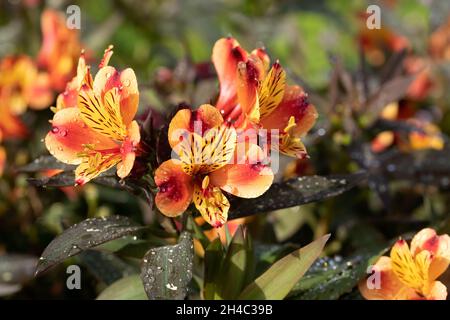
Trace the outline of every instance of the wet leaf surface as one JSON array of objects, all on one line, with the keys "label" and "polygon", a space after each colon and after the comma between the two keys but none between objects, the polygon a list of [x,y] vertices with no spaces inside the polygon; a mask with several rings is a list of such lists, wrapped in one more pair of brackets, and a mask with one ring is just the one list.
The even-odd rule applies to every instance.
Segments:
[{"label": "wet leaf surface", "polygon": [[75,176],[73,172],[64,172],[51,177],[33,178],[29,178],[27,181],[32,185],[38,187],[63,187],[74,186],[75,184]]},{"label": "wet leaf surface", "polygon": [[192,278],[194,253],[193,248],[193,240],[190,232],[183,232],[180,236],[178,244],[170,246],[159,247],[149,250],[143,258],[141,270],[141,278],[147,295],[150,300],[183,300],[187,294],[187,288]]},{"label": "wet leaf surface", "polygon": [[124,261],[113,254],[106,252],[94,250],[87,250],[80,253],[79,258],[82,264],[87,267],[90,272],[98,279],[109,285],[115,282],[124,277],[129,276],[139,271],[139,270],[124,262]]},{"label": "wet leaf surface", "polygon": [[345,260],[339,256],[332,258],[322,258],[316,261],[301,280],[294,286],[293,290],[289,293],[289,297],[293,299],[304,300],[334,300],[351,291],[365,275],[368,266],[368,262],[371,257],[369,254],[362,256],[356,256]]},{"label": "wet leaf surface", "polygon": [[123,216],[111,216],[104,218],[98,218],[88,219],[72,226],[65,231],[51,242],[44,251],[39,261],[36,272],[37,275],[68,258],[78,254],[83,251],[92,248],[109,241],[120,238],[127,235],[133,234],[143,229],[143,227],[138,225],[128,218]]},{"label": "wet leaf surface", "polygon": [[320,176],[306,176],[293,179],[280,183],[273,184],[269,190],[260,197],[253,199],[239,200],[235,198],[232,201],[229,217],[232,219],[275,210],[292,207],[322,200],[339,195],[349,190],[365,180],[367,175],[364,171],[356,174],[329,176],[330,177]]},{"label": "wet leaf surface", "polygon": [[443,150],[433,150],[419,151],[408,153],[395,152],[386,157],[381,160],[380,167],[384,174],[388,176],[392,179],[414,181],[426,185],[433,185],[448,189],[450,186],[450,149],[445,149]]},{"label": "wet leaf surface", "polygon": [[54,170],[73,171],[76,167],[76,166],[63,163],[59,161],[53,156],[41,156],[30,163],[20,168],[18,171],[31,173],[36,172],[41,172],[47,170]]}]

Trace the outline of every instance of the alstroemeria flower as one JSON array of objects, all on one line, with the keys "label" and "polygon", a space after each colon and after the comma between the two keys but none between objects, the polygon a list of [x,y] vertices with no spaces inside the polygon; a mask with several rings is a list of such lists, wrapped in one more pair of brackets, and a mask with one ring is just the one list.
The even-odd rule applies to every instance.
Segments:
[{"label": "alstroemeria flower", "polygon": [[232,38],[224,38],[217,41],[213,49],[212,59],[220,80],[220,94],[216,105],[226,120],[232,122],[236,128],[245,128],[251,127],[278,131],[278,144],[273,143],[274,148],[278,145],[279,151],[287,155],[302,158],[306,156],[306,150],[300,138],[312,128],[317,118],[316,108],[308,102],[306,94],[300,86],[291,86],[286,84],[286,74],[279,62],[275,62],[270,69],[270,59],[263,49],[257,49],[250,53],[241,48],[238,42]]},{"label": "alstroemeria flower", "polygon": [[70,80],[75,72],[76,64],[81,48],[77,29],[69,29],[66,24],[66,19],[64,15],[54,10],[45,10],[41,17],[41,25],[43,36],[42,46],[38,56],[38,63],[40,67],[45,69],[49,75],[52,88],[58,91],[62,91]]},{"label": "alstroemeria flower", "polygon": [[155,172],[155,181],[159,189],[156,198],[156,204],[159,210],[167,216],[174,217],[182,214],[189,206],[192,201],[205,220],[214,227],[221,227],[227,220],[230,204],[223,191],[230,193],[238,197],[247,198],[253,198],[261,195],[269,188],[273,181],[273,174],[270,168],[264,162],[264,156],[261,148],[254,144],[238,143],[235,129],[224,121],[219,111],[211,105],[202,105],[196,112],[188,109],[179,110],[171,121],[168,133],[170,146],[180,158],[164,161]]},{"label": "alstroemeria flower", "polygon": [[374,277],[380,276],[379,287],[370,288],[367,284],[366,280],[361,281],[359,285],[360,292],[366,299],[373,300],[412,300],[417,299],[440,300],[445,300],[447,295],[447,290],[444,284],[435,280],[447,270],[450,262],[450,238],[447,234],[438,236],[433,229],[427,228],[422,230],[414,236],[410,248],[406,241],[402,239],[398,240],[391,250],[390,257],[382,256],[373,267]]},{"label": "alstroemeria flower", "polygon": [[382,119],[389,120],[398,120],[407,122],[413,126],[417,127],[418,131],[411,131],[405,140],[395,134],[393,131],[384,131],[378,134],[371,142],[371,148],[373,152],[381,152],[385,150],[396,143],[398,144],[399,148],[406,151],[430,149],[441,150],[444,148],[445,142],[438,127],[432,123],[418,118],[411,117],[411,115],[404,115],[400,114],[400,108],[398,102],[393,102],[384,107],[380,116]]},{"label": "alstroemeria flower", "polygon": [[139,95],[136,77],[133,70],[128,68],[122,71],[118,71],[107,64],[112,53],[110,46],[106,51],[98,72],[91,83],[92,76],[85,76],[77,95],[77,106],[66,108],[56,112],[52,121],[52,129],[47,135],[45,140],[46,146],[51,154],[64,163],[78,165],[75,172],[77,185],[82,185],[104,172],[117,165],[117,173],[120,178],[126,178],[130,173],[134,164],[138,145],[140,141],[140,133],[138,123],[133,120],[138,107]]},{"label": "alstroemeria flower", "polygon": [[13,114],[21,114],[29,107],[35,109],[42,109],[47,108],[53,99],[53,95],[49,86],[49,79],[46,73],[39,72],[34,62],[28,56],[10,56],[2,59],[0,63],[0,87],[2,100],[2,104]]}]

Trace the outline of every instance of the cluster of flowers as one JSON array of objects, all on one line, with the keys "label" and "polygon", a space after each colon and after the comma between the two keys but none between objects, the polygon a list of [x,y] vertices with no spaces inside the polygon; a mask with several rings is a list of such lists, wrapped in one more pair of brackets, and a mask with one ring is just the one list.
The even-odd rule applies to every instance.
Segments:
[{"label": "cluster of flowers", "polygon": [[[193,111],[187,109],[179,111],[171,121],[168,132],[169,142],[177,157],[162,163],[155,173],[155,181],[159,189],[155,203],[163,214],[173,217],[182,214],[192,202],[206,221],[215,227],[220,227],[226,222],[230,204],[224,192],[243,198],[254,198],[263,194],[273,182],[273,173],[270,167],[270,149],[295,157],[302,158],[306,156],[306,150],[300,138],[314,125],[317,115],[315,108],[307,100],[307,96],[300,86],[287,86],[285,72],[277,60],[271,67],[269,57],[262,48],[247,53],[234,38],[224,38],[217,41],[213,49],[212,61],[216,69],[220,84],[220,94],[214,106],[206,104]],[[258,132],[270,130],[271,134],[266,140],[262,149],[257,143]]]},{"label": "cluster of flowers", "polygon": [[446,51],[446,34],[450,20],[443,26],[435,31],[431,36],[428,44],[430,55],[425,57],[414,53],[412,46],[408,39],[398,34],[386,27],[370,30],[365,27],[365,17],[363,17],[364,24],[361,28],[358,37],[358,41],[365,54],[369,63],[376,67],[384,65],[389,55],[403,51],[407,54],[402,65],[407,74],[415,76],[408,88],[404,99],[390,103],[383,108],[380,118],[386,120],[404,122],[418,129],[410,132],[406,138],[392,131],[384,131],[380,133],[373,139],[371,147],[374,153],[382,152],[394,145],[406,152],[413,150],[432,149],[440,150],[444,148],[445,143],[438,126],[432,123],[430,118],[417,112],[417,105],[429,97],[436,86],[432,73],[432,65],[448,58]]},{"label": "cluster of flowers", "polygon": [[[217,40],[212,52],[212,61],[216,70],[220,86],[220,93],[214,104],[204,104],[195,109],[181,109],[171,119],[168,129],[168,141],[172,149],[172,158],[160,164],[153,174],[158,190],[154,201],[160,212],[169,217],[176,217],[186,212],[192,203],[207,223],[217,228],[226,223],[230,206],[229,195],[242,198],[255,198],[266,192],[273,183],[274,175],[271,165],[273,155],[279,152],[298,159],[304,159],[308,155],[301,139],[313,126],[318,116],[315,107],[309,103],[307,95],[300,86],[287,84],[286,73],[277,60],[272,64],[263,47],[247,53],[234,38],[229,37]],[[59,92],[50,129],[44,141],[49,152],[61,162],[76,165],[74,185],[82,185],[115,167],[121,180],[129,176],[141,151],[141,136],[139,124],[135,119],[139,104],[139,89],[134,71],[130,68],[120,71],[108,65],[113,53],[112,46],[107,48],[94,77],[79,43],[77,31],[66,29],[64,18],[54,11],[47,11],[42,16],[43,44],[37,60],[25,56],[5,57],[0,64],[0,139],[22,138],[28,133],[19,116],[28,108],[41,109],[48,107],[54,99],[54,92]],[[410,249],[405,240],[399,240],[392,249],[390,257],[380,257],[374,268],[381,276],[381,288],[370,289],[365,281],[360,284],[361,292],[366,299],[441,299],[447,296],[445,285],[435,280],[448,268],[450,260],[450,239],[448,235],[438,236],[433,229],[424,229],[413,238]],[[6,151],[0,147],[0,175],[6,158]],[[390,105],[385,114],[394,112],[397,117],[398,110]],[[262,133],[270,131],[261,146]],[[439,141],[426,142],[440,148]]]},{"label": "cluster of flowers", "polygon": [[[4,57],[0,62],[0,141],[8,139],[18,139],[26,137],[28,132],[20,117],[28,108],[40,110],[47,108],[53,102],[54,92],[62,91],[72,76],[76,67],[76,63],[81,47],[78,38],[78,31],[66,29],[64,16],[52,10],[48,10],[43,13],[41,20],[43,39],[40,51],[36,59],[24,55],[10,56]],[[0,175],[2,174],[6,160],[6,150],[0,146]]]},{"label": "cluster of flowers", "polygon": [[[254,198],[264,193],[274,181],[268,152],[257,145],[257,134],[260,129],[270,130],[277,133],[270,137],[268,146],[292,156],[306,157],[306,150],[300,139],[313,125],[317,116],[315,108],[307,102],[307,96],[300,87],[286,85],[286,74],[277,61],[270,68],[268,56],[262,48],[247,54],[232,37],[218,40],[213,51],[213,59],[220,81],[220,95],[215,106],[204,104],[195,110],[181,109],[171,120],[168,131],[169,142],[175,156],[161,164],[155,172],[155,182],[159,190],[156,196],[156,205],[161,212],[170,217],[181,215],[192,202],[206,221],[216,228],[226,223],[230,204],[223,191],[242,198]],[[77,165],[75,181],[77,185],[82,185],[116,165],[118,177],[125,178],[131,173],[136,156],[139,151],[140,133],[138,123],[133,120],[138,107],[139,95],[137,81],[133,70],[118,71],[107,65],[113,51],[108,47],[94,79],[82,55],[79,60],[77,75],[67,85],[66,90],[58,97],[51,129],[45,140],[48,151],[62,162]],[[254,134],[249,136],[250,128]]]}]

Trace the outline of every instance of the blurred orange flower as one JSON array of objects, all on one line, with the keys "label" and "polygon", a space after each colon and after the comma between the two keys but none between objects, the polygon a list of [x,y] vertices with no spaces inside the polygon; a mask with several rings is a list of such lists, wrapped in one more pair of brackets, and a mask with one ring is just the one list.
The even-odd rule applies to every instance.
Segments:
[{"label": "blurred orange flower", "polygon": [[392,248],[390,253],[390,257],[383,256],[376,263],[373,268],[375,278],[379,276],[380,284],[371,288],[365,279],[359,283],[359,289],[364,298],[371,300],[415,300],[419,299],[436,300],[445,300],[447,296],[447,289],[444,284],[435,280],[447,270],[450,262],[450,238],[447,234],[438,236],[434,229],[426,228],[417,233],[412,240],[410,248],[406,241],[402,239],[398,240]]},{"label": "blurred orange flower", "polygon": [[315,107],[308,102],[307,95],[300,86],[291,86],[286,84],[286,74],[277,60],[270,69],[270,60],[264,49],[256,49],[249,53],[242,49],[236,40],[230,37],[218,40],[213,48],[212,59],[217,72],[220,84],[220,93],[216,106],[227,121],[232,122],[236,128],[257,128],[278,131],[278,144],[270,144],[286,155],[303,158],[307,155],[305,147],[300,138],[312,128],[318,116]]},{"label": "blurred orange flower", "polygon": [[411,45],[406,37],[397,34],[387,27],[383,27],[379,29],[368,29],[366,25],[367,15],[365,12],[364,14],[360,15],[361,20],[361,24],[357,38],[359,44],[364,52],[369,63],[376,66],[380,66],[386,62],[386,52],[398,52],[405,49],[410,49]]},{"label": "blurred orange flower", "polygon": [[0,63],[0,89],[3,102],[1,103],[13,114],[21,114],[29,107],[35,109],[42,109],[47,108],[52,101],[53,95],[49,87],[49,79],[46,73],[39,72],[35,64],[32,59],[26,56],[9,56],[2,59]]},{"label": "blurred orange flower", "polygon": [[450,60],[450,15],[444,24],[434,31],[430,37],[429,42],[429,51],[433,59],[442,60]]},{"label": "blurred orange flower", "polygon": [[438,127],[435,125],[427,121],[409,116],[405,118],[400,113],[399,103],[395,102],[385,106],[381,114],[381,118],[387,120],[398,120],[407,122],[413,126],[417,127],[418,131],[413,131],[409,133],[406,140],[397,135],[392,131],[384,131],[378,134],[371,142],[371,148],[373,152],[382,152],[396,143],[400,149],[405,151],[431,149],[441,150],[445,147],[445,142]]},{"label": "blurred orange flower", "polygon": [[77,107],[64,108],[56,112],[52,121],[52,129],[47,135],[45,140],[46,146],[51,154],[64,163],[78,165],[75,172],[77,185],[83,185],[100,174],[117,165],[117,173],[120,178],[124,178],[128,176],[133,168],[140,139],[140,131],[137,122],[133,120],[137,110],[139,101],[139,94],[137,82],[134,71],[128,68],[121,72],[112,67],[107,65],[112,54],[112,46],[105,51],[105,56],[93,81],[90,75],[84,76],[77,93]]},{"label": "blurred orange flower", "polygon": [[263,163],[264,159],[263,152],[257,145],[237,142],[237,137],[235,129],[224,122],[223,117],[217,109],[210,105],[202,105],[196,112],[188,109],[179,110],[171,121],[168,133],[170,146],[180,159],[172,159],[162,163],[155,172],[155,182],[159,189],[155,201],[160,211],[167,216],[172,217],[181,215],[189,206],[192,201],[205,220],[214,227],[222,227],[227,220],[230,204],[223,191],[227,192],[242,198],[254,198],[260,196],[269,188],[273,181],[273,174],[270,168]]},{"label": "blurred orange flower", "polygon": [[78,32],[77,30],[67,28],[66,24],[66,20],[63,14],[53,10],[48,9],[43,12],[41,19],[41,27],[43,35],[43,39],[42,46],[37,59],[39,67],[43,68],[48,72],[52,88],[57,91],[63,91],[68,81],[69,82],[76,70],[76,64],[81,48]]},{"label": "blurred orange flower", "polygon": [[[0,145],[0,178],[3,174],[6,162],[6,150]],[[0,130],[0,143],[2,142],[2,134]]]}]

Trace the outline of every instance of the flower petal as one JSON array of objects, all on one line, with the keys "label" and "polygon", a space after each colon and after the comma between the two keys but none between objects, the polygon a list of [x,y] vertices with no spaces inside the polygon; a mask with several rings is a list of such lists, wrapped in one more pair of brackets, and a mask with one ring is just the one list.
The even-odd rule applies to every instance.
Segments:
[{"label": "flower petal", "polygon": [[264,80],[259,91],[259,103],[261,118],[264,118],[268,116],[276,109],[283,99],[285,89],[286,81],[286,73],[277,61],[272,67],[267,76]]},{"label": "flower petal", "polygon": [[222,125],[221,126],[209,129],[203,137],[195,133],[191,133],[180,142],[174,149],[181,159],[183,170],[189,175],[193,176],[197,174],[206,174],[225,166],[233,156],[236,145],[237,135],[233,126]]},{"label": "flower petal", "polygon": [[228,212],[230,207],[230,203],[226,197],[219,188],[210,184],[204,188],[200,184],[195,184],[194,191],[194,198],[193,200],[196,207],[199,211],[204,219],[211,225],[216,228],[220,228],[226,223],[228,216]]},{"label": "flower petal", "polygon": [[159,189],[159,190],[155,198],[156,207],[166,216],[173,217],[181,215],[188,207],[192,200],[193,192],[193,182],[191,177],[182,170],[180,161],[176,160],[168,160],[161,164],[155,172],[155,182]]},{"label": "flower petal", "polygon": [[263,77],[262,78],[266,77],[266,74],[270,66],[270,58],[264,48],[257,48],[259,49],[254,49],[251,53],[251,55],[257,57],[261,60],[263,69],[262,72]]},{"label": "flower petal", "polygon": [[80,164],[82,160],[79,154],[84,151],[86,145],[98,145],[105,149],[117,148],[117,144],[112,140],[90,129],[82,120],[80,112],[77,108],[68,108],[60,111],[55,114],[52,123],[52,129],[47,135],[45,139],[46,146],[50,153],[60,161],[70,164]]},{"label": "flower petal", "polygon": [[428,273],[431,260],[429,252],[423,251],[414,257],[412,254],[406,241],[401,239],[397,241],[393,247],[392,247],[390,255],[392,263],[392,269],[400,281],[401,281],[407,286],[417,291],[417,292],[427,294],[429,289],[429,278]]},{"label": "flower petal", "polygon": [[[260,117],[258,90],[260,73],[255,61],[250,59],[246,63],[241,61],[238,65],[238,76],[237,87],[238,101],[243,113],[245,114],[250,121],[255,123],[259,123]],[[233,121],[238,120],[229,116],[228,117],[227,121]]]},{"label": "flower petal", "polygon": [[82,158],[82,163],[76,168],[75,173],[75,179],[76,185],[82,186],[102,173],[110,169],[120,162],[121,158],[120,154],[116,153],[108,154],[110,153],[103,153],[94,151],[87,156]]},{"label": "flower petal", "polygon": [[212,54],[212,60],[218,75],[220,86],[220,94],[216,106],[219,110],[223,110],[228,114],[228,108],[235,103],[237,91],[236,92],[237,84],[237,67],[239,62],[243,62],[247,60],[248,55],[246,51],[240,47],[238,42],[233,38],[230,37],[226,38],[222,38],[215,43]]},{"label": "flower petal", "polygon": [[[375,264],[372,269],[373,273],[368,279],[364,279],[360,282],[358,287],[360,292],[365,299],[372,300],[406,300],[418,298],[420,297],[412,289],[407,287],[400,281],[392,270],[392,263],[390,258],[383,256]],[[378,278],[379,283],[376,282]]]},{"label": "flower petal", "polygon": [[171,147],[174,148],[178,145],[183,137],[187,137],[188,133],[195,132],[201,137],[206,131],[223,123],[223,119],[218,109],[208,104],[204,104],[194,111],[187,109],[183,109],[177,112],[175,116],[171,120],[168,131],[168,137]]},{"label": "flower petal", "polygon": [[394,132],[390,131],[383,131],[378,134],[374,138],[371,143],[371,150],[376,153],[382,152],[393,144],[395,140],[395,137]]},{"label": "flower petal", "polygon": [[[307,155],[307,151],[302,141],[299,137],[296,137],[289,133],[284,132],[286,133],[282,133],[280,137],[279,142],[278,150],[282,153],[288,156],[295,157],[299,159],[304,159]],[[274,149],[277,150],[276,146]]]},{"label": "flower petal", "polygon": [[431,287],[430,293],[428,297],[426,298],[429,300],[446,300],[447,296],[447,289],[445,285],[441,282],[437,281],[434,281]]},{"label": "flower petal", "polygon": [[140,141],[140,131],[138,123],[135,121],[133,121],[128,129],[128,135],[122,145],[120,150],[122,155],[122,161],[118,164],[117,169],[117,174],[120,178],[124,179],[130,174],[132,169],[133,169],[136,157],[136,151],[135,153],[136,148]]},{"label": "flower petal", "polygon": [[274,176],[270,167],[264,164],[265,160],[265,155],[261,148],[254,144],[239,143],[236,148],[234,161],[218,170],[210,173],[211,184],[219,187],[223,190],[236,196],[244,198],[254,198],[259,196],[266,192],[273,182]]},{"label": "flower petal", "polygon": [[120,109],[124,124],[129,125],[134,118],[138,109],[139,99],[139,94],[137,80],[134,72],[132,69],[128,68],[120,72],[110,66],[105,66],[99,70],[94,79],[93,88],[96,94],[102,96],[104,95],[113,88],[117,88],[120,96]]},{"label": "flower petal", "polygon": [[103,99],[91,89],[85,87],[79,92],[78,101],[78,108],[80,111],[81,117],[85,123],[87,125],[93,130],[105,136],[118,141],[123,141],[127,134],[127,128],[123,121],[120,110],[118,88],[113,88],[107,92],[106,92]]},{"label": "flower petal", "polygon": [[266,129],[273,129],[284,130],[290,119],[293,115],[296,125],[293,131],[294,136],[300,136],[305,134],[313,127],[318,116],[317,112],[314,106],[308,103],[307,96],[299,86],[286,86],[284,96],[282,101],[277,108],[270,113],[270,115],[261,119],[262,126]]},{"label": "flower petal", "polygon": [[123,155],[122,156],[122,161],[118,163],[117,168],[117,175],[122,179],[124,179],[130,174],[135,162],[136,156],[135,152],[129,152]]},{"label": "flower petal", "polygon": [[429,274],[430,280],[436,280],[440,275],[446,271],[450,263],[450,238],[447,234],[439,236],[436,233],[436,231],[430,228],[425,228],[416,234],[413,239],[411,243],[411,250],[414,256],[418,254],[424,250],[429,251],[432,255],[432,259],[430,267]]}]

